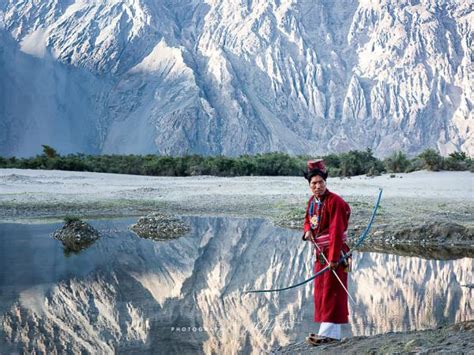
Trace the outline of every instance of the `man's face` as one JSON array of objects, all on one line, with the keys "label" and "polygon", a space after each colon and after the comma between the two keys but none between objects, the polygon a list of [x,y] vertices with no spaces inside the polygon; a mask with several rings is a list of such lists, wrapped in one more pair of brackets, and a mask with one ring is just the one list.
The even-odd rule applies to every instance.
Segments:
[{"label": "man's face", "polygon": [[315,197],[320,198],[325,193],[326,189],[326,182],[321,176],[317,175],[311,178],[309,185],[312,192]]}]

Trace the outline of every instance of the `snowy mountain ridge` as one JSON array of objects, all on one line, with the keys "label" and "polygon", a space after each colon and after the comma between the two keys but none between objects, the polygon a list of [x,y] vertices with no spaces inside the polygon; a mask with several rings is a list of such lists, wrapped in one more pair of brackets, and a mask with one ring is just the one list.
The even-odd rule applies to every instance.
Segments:
[{"label": "snowy mountain ridge", "polygon": [[232,155],[273,151],[316,154],[354,149],[372,148],[380,157],[399,149],[416,154],[427,147],[437,148],[444,154],[461,150],[474,155],[473,75],[472,25],[474,21],[473,4],[468,0],[341,1],[319,0],[262,0],[246,1],[212,0],[95,0],[7,1],[0,5],[0,155],[28,156],[39,153],[41,144],[51,144],[61,152],[182,154],[189,153]]}]

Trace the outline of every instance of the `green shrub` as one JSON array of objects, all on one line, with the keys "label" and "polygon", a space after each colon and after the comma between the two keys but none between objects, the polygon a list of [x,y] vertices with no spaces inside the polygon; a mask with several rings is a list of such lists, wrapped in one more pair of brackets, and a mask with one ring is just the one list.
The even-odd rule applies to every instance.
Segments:
[{"label": "green shrub", "polygon": [[58,156],[58,154],[55,149],[48,145],[42,145],[43,149],[43,154],[48,158],[54,158]]},{"label": "green shrub", "polygon": [[79,217],[70,215],[66,215],[68,216],[65,216],[63,220],[64,220],[65,224],[66,223],[78,222],[82,220]]},{"label": "green shrub", "polygon": [[444,158],[444,162],[443,165],[444,169],[454,171],[460,171],[471,170],[472,172],[472,167],[473,163],[472,159],[465,154],[467,153],[461,152],[456,152],[449,154],[448,158]]},{"label": "green shrub", "polygon": [[[84,171],[159,176],[189,176],[196,175],[241,176],[257,175],[264,176],[301,176],[306,167],[306,162],[317,157],[307,155],[291,156],[285,153],[275,152],[252,155],[244,155],[237,157],[189,155],[175,157],[171,156],[145,155],[97,155],[71,154],[64,156],[49,151],[48,155],[43,154],[30,158],[18,159],[14,157],[8,158],[0,157],[0,167],[34,169],[53,169],[73,171]],[[348,152],[337,154],[332,153],[322,157],[325,161],[330,176],[343,176],[347,177],[366,174],[370,176],[376,176],[386,171],[391,172],[407,172],[424,169],[435,170],[445,169],[452,170],[474,170],[472,159],[464,153],[452,153],[448,158],[443,158],[435,150],[427,150],[410,161],[403,152],[396,152],[382,161],[373,156],[371,149],[364,151],[353,150]]]},{"label": "green shrub", "polygon": [[339,156],[339,166],[342,176],[352,176],[366,174],[370,172],[375,175],[379,174],[385,170],[382,162],[373,156],[372,150],[370,148],[365,151],[360,151],[354,150],[347,153],[341,153]]},{"label": "green shrub", "polygon": [[395,152],[390,156],[383,161],[384,166],[387,172],[400,173],[408,171],[410,166],[410,161],[405,154],[400,151],[396,152]]},{"label": "green shrub", "polygon": [[422,164],[424,170],[425,169],[433,171],[439,171],[443,169],[443,158],[438,152],[433,149],[427,149],[417,156],[421,160]]},{"label": "green shrub", "polygon": [[465,152],[452,152],[454,153],[449,154],[449,158],[455,161],[465,161],[469,159]]}]

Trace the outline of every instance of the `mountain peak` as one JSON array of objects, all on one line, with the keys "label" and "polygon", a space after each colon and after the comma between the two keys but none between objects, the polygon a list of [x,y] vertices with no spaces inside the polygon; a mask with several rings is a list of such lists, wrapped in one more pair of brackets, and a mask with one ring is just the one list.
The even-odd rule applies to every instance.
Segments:
[{"label": "mountain peak", "polygon": [[474,155],[473,125],[472,52],[470,44],[474,15],[469,1],[354,1],[264,1],[232,2],[221,0],[152,1],[148,0],[18,2],[10,0],[0,5],[0,29],[1,35],[0,74],[8,79],[0,84],[5,94],[0,96],[0,117],[4,129],[0,136],[0,154],[5,155],[34,155],[41,143],[56,146],[61,153],[82,152],[183,154],[188,153],[233,155],[273,151],[314,154],[351,149],[373,149],[380,157],[400,149],[415,154],[428,147],[435,147],[444,154],[461,150]]}]

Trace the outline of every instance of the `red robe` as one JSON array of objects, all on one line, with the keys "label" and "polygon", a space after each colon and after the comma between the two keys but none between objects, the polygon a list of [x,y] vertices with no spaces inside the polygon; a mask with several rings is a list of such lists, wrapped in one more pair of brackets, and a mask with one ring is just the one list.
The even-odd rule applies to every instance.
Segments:
[{"label": "red robe", "polygon": [[[313,232],[314,237],[322,235],[329,234],[329,246],[322,248],[324,254],[329,261],[338,262],[341,256],[341,250],[346,254],[349,250],[348,246],[343,241],[343,234],[347,229],[351,210],[348,204],[339,196],[327,190],[321,199],[322,203],[320,210],[320,218],[318,226]],[[315,322],[329,322],[339,324],[348,323],[348,298],[347,294],[335,276],[332,271],[327,271],[315,278],[314,287]],[[307,207],[304,226],[304,233],[311,230],[310,217],[310,205],[313,198],[311,196]],[[347,289],[347,272],[341,263],[336,269],[337,274]],[[327,263],[321,265],[319,252],[317,252],[314,268],[315,273],[324,268]],[[313,215],[317,213],[316,208],[314,208]]]}]

